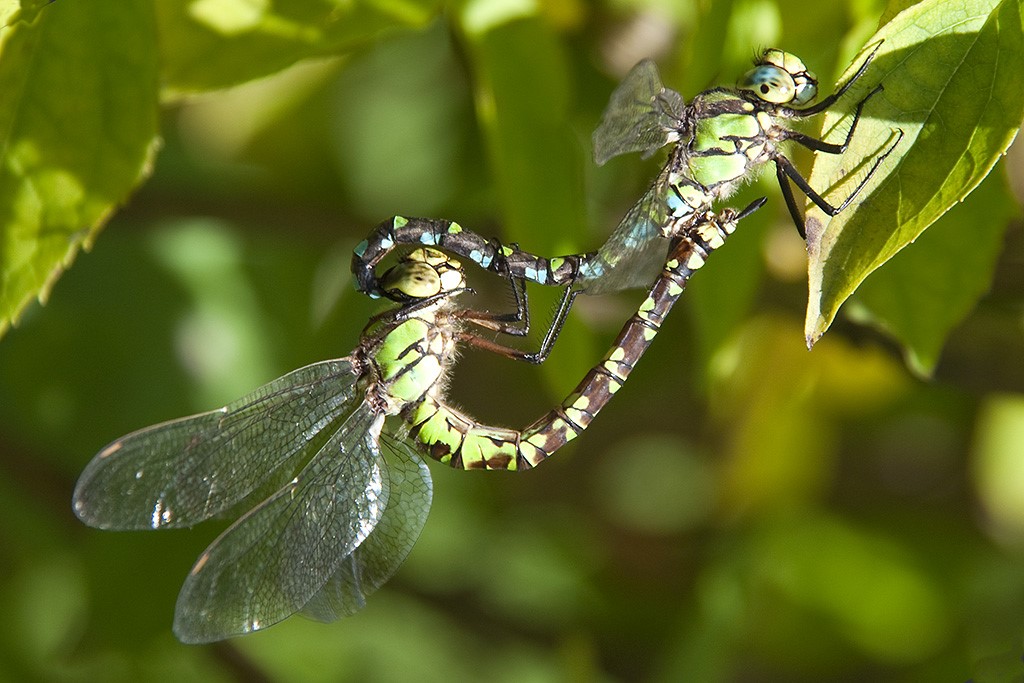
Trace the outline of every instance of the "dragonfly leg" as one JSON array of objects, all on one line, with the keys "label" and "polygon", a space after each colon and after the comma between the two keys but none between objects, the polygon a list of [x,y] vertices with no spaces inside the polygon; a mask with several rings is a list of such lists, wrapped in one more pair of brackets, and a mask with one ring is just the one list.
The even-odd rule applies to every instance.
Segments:
[{"label": "dragonfly leg", "polygon": [[831,154],[841,154],[845,152],[852,139],[861,116],[862,109],[869,99],[883,90],[883,85],[879,84],[863,98],[856,105],[852,123],[844,141],[839,144],[826,142],[817,138],[795,131],[787,131],[782,139],[791,140],[811,150]]},{"label": "dragonfly leg", "polygon": [[[470,311],[464,312],[464,318],[481,327],[512,336],[526,337],[530,331],[529,302],[524,278],[514,276],[506,262],[503,259],[497,267],[501,272],[502,277],[508,281],[516,310],[511,313],[495,313],[483,311]],[[518,244],[511,244],[512,248],[518,250]]]},{"label": "dragonfly leg", "polygon": [[530,362],[535,353],[527,352],[478,335],[471,332],[460,332],[457,339],[461,343],[465,343],[476,348],[490,352],[510,359]]},{"label": "dragonfly leg", "polygon": [[[568,286],[564,292],[553,320],[543,338],[539,349],[535,352],[525,351],[499,343],[470,332],[461,333],[460,340],[479,348],[516,360],[525,361],[534,364],[541,364],[547,359],[564,325],[575,298],[580,293]],[[473,311],[460,312],[460,317],[479,326],[505,334],[521,336],[518,331],[510,332],[508,325],[503,324],[503,315],[517,315],[515,314],[496,314]],[[522,300],[527,310],[525,288],[524,287]],[[523,313],[528,318],[529,313]]]},{"label": "dragonfly leg", "polygon": [[817,207],[830,216],[834,216],[846,209],[865,187],[887,157],[892,153],[903,137],[903,129],[896,129],[896,140],[882,153],[876,157],[872,166],[867,173],[845,200],[837,205],[832,205],[810,186],[808,182],[785,156],[779,155],[775,156],[776,174],[787,205],[798,231],[802,238],[806,239],[804,220],[789,184],[790,180],[797,185],[800,189]]},{"label": "dragonfly leg", "polygon": [[418,300],[406,302],[400,307],[386,310],[370,317],[368,323],[364,326],[362,334],[367,335],[371,329],[382,321],[386,321],[390,324],[403,322],[413,317],[418,313],[443,299],[449,298],[464,293],[476,293],[472,288],[465,287],[435,294]]},{"label": "dragonfly leg", "polygon": [[[557,309],[538,350],[534,352],[524,352],[466,332],[463,340],[472,345],[515,359],[537,364],[543,363],[548,357],[563,328],[575,300],[581,291],[570,286],[565,288]],[[716,217],[708,222],[720,225],[726,223],[734,224],[761,208],[767,201],[767,197],[759,197],[738,212],[733,209],[725,209],[720,217]]]},{"label": "dragonfly leg", "polygon": [[579,290],[575,290],[571,286],[565,288],[557,310],[537,352],[525,358],[529,363],[540,364],[546,360],[563,328]]}]

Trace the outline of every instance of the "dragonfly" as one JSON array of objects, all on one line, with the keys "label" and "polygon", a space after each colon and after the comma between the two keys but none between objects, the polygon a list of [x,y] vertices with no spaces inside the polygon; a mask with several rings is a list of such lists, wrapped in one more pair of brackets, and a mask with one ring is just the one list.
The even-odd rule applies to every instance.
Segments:
[{"label": "dragonfly", "polygon": [[432,481],[423,456],[457,468],[522,471],[535,467],[585,430],[618,389],[651,342],[691,276],[735,228],[739,220],[765,203],[763,198],[740,212],[727,209],[681,228],[660,277],[605,356],[560,405],[523,430],[484,425],[445,403],[444,388],[460,342],[494,350],[496,343],[467,328],[471,323],[492,330],[516,325],[509,316],[458,308],[453,299],[468,290],[461,263],[433,248],[419,248],[404,257],[381,277],[382,292],[403,303],[372,318],[351,355],[302,367],[217,410],[148,427],[115,440],[100,451],[83,470],[73,494],[73,511],[88,526],[111,530],[185,529],[212,518],[237,517],[196,560],[178,596],[173,630],[185,643],[206,643],[261,630],[298,613],[326,622],[353,614],[398,570],[424,527],[432,498]]},{"label": "dragonfly", "polygon": [[644,60],[637,64],[613,93],[593,137],[595,162],[600,165],[624,153],[640,152],[645,159],[666,145],[673,145],[665,165],[641,199],[626,214],[604,245],[594,252],[545,258],[479,235],[452,221],[396,216],[379,224],[355,250],[352,262],[357,288],[371,296],[381,296],[374,269],[389,252],[400,244],[424,244],[439,247],[490,270],[541,284],[567,287],[539,351],[524,358],[538,364],[547,357],[578,293],[599,294],[648,285],[666,258],[674,234],[705,216],[715,202],[729,198],[740,184],[756,175],[767,162],[773,162],[786,205],[801,236],[805,237],[804,221],[790,182],[826,213],[833,216],[850,206],[901,140],[903,131],[897,130],[894,141],[878,156],[853,190],[842,202],[832,205],[813,189],[780,148],[788,140],[818,152],[843,155],[852,139],[866,103],[883,89],[880,83],[857,103],[847,135],[841,143],[829,143],[789,128],[786,122],[821,114],[839,100],[866,72],[881,44],[871,51],[853,76],[832,94],[815,104],[819,81],[797,56],[775,48],[765,50],[734,88],[718,87],[699,93],[687,106],[679,93],[663,86],[654,61]]}]

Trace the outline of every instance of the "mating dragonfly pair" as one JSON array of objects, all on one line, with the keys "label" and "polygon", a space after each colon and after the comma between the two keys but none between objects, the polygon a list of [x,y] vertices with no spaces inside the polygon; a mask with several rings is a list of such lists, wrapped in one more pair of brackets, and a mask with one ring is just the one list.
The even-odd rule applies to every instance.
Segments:
[{"label": "mating dragonfly pair", "polygon": [[[352,265],[359,288],[371,296],[390,298],[399,304],[371,319],[351,355],[298,369],[217,410],[141,429],[109,444],[85,468],[74,491],[73,509],[84,523],[103,529],[157,529],[190,527],[204,520],[245,511],[196,561],[179,595],[173,629],[182,642],[203,643],[262,629],[299,612],[326,621],[352,614],[395,572],[410,551],[427,517],[433,491],[424,456],[464,469],[531,469],[583,431],[626,380],[692,276],[744,217],[764,205],[763,197],[741,210],[712,208],[767,161],[773,161],[788,209],[802,231],[802,219],[789,181],[830,215],[846,207],[900,140],[881,153],[850,197],[834,207],[812,189],[777,146],[788,139],[816,151],[842,154],[853,135],[864,104],[882,88],[879,84],[858,103],[845,142],[833,145],[789,129],[783,123],[825,111],[865,73],[873,51],[849,82],[815,106],[817,80],[794,55],[768,49],[735,88],[717,88],[700,93],[690,104],[661,84],[652,61],[640,62],[616,90],[594,136],[597,162],[634,150],[648,156],[666,144],[675,144],[659,177],[598,251],[547,259],[483,238],[448,221],[395,218],[378,226],[356,250]],[[577,294],[595,294],[649,285],[649,293],[604,357],[561,404],[523,430],[487,426],[446,405],[443,392],[458,344],[470,344],[536,363],[545,359]],[[477,328],[520,337],[530,331],[525,281],[566,287],[561,306],[537,353],[517,351],[479,335]],[[509,279],[517,304],[515,313],[496,314],[460,308],[455,298],[468,290],[462,266],[438,247]],[[401,243],[421,245],[378,278],[375,266]]]}]

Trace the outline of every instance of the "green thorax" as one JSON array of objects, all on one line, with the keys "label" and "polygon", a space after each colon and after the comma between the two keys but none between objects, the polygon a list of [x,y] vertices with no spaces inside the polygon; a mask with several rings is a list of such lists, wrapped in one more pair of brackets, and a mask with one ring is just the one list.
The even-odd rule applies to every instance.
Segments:
[{"label": "green thorax", "polygon": [[407,298],[411,305],[382,314],[364,333],[360,354],[373,368],[371,376],[375,393],[385,405],[385,413],[396,414],[404,408],[440,391],[447,367],[454,354],[459,325],[453,313],[452,297],[465,289],[465,277],[460,264],[437,250],[422,247],[411,253],[385,274],[381,286],[393,296]]},{"label": "green thorax", "polygon": [[698,95],[690,105],[694,113],[692,129],[688,138],[675,149],[682,173],[705,188],[712,197],[721,193],[721,189],[746,177],[769,158],[766,152],[772,145],[770,133],[775,124],[769,109],[764,103],[754,104],[735,91],[722,88],[707,91]]},{"label": "green thorax", "polygon": [[446,310],[425,310],[400,323],[383,337],[372,356],[373,363],[377,370],[376,380],[381,397],[385,399],[391,408],[388,412],[394,414],[401,410],[405,405],[419,401],[443,381],[446,367],[455,350],[455,341],[451,324],[439,321],[439,317],[447,319]]}]

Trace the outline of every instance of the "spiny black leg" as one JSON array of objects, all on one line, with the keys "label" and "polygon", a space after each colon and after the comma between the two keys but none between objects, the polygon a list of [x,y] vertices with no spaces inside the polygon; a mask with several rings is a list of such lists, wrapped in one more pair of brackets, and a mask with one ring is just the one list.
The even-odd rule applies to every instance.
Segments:
[{"label": "spiny black leg", "polygon": [[793,181],[819,209],[830,216],[835,216],[847,207],[865,187],[882,163],[892,152],[903,137],[903,129],[896,129],[897,135],[896,139],[888,149],[877,157],[871,168],[860,182],[841,204],[834,206],[830,204],[819,194],[813,189],[788,159],[781,155],[774,157],[780,185],[801,236],[805,237],[802,218],[798,218],[799,214],[791,189],[788,184],[787,179]]},{"label": "spiny black leg", "polygon": [[818,151],[831,154],[840,154],[845,152],[854,134],[861,116],[862,109],[868,100],[876,94],[884,89],[880,83],[860,101],[856,106],[852,122],[845,139],[842,144],[831,143],[794,131],[787,131],[785,139],[794,141],[803,146],[814,151]]},{"label": "spiny black leg", "polygon": [[777,176],[784,174],[783,178],[787,177],[795,183],[819,209],[831,216],[835,215],[848,205],[870,177],[870,173],[844,202],[840,207],[834,207],[812,188],[790,161],[785,156],[780,156],[775,159],[777,171]]},{"label": "spiny black leg", "polygon": [[[566,322],[569,313],[580,290],[575,290],[571,285],[564,289],[563,295],[551,324],[546,333],[539,350],[535,353],[519,354],[513,357],[536,364],[541,364],[547,359]],[[732,221],[738,222],[759,209],[767,202],[767,197],[761,197],[754,200],[738,213]]]},{"label": "spiny black leg", "polygon": [[[543,338],[539,350],[535,352],[527,352],[466,332],[460,335],[461,340],[475,346],[513,359],[526,361],[535,364],[541,364],[547,359],[564,325],[575,298],[579,292],[567,285],[554,317]],[[486,329],[505,334],[516,336],[525,336],[530,330],[528,296],[525,280],[513,276],[506,265],[504,275],[510,284],[516,304],[516,312],[500,314],[485,312],[465,310],[458,313],[461,318]],[[518,249],[518,245],[512,244],[514,248]]]},{"label": "spiny black leg", "polygon": [[[534,364],[541,364],[547,359],[564,325],[575,298],[579,292],[566,287],[555,316],[542,341],[539,350],[535,352],[528,352],[505,345],[469,332],[460,332],[459,339],[471,345],[512,359],[524,361]],[[499,325],[494,325],[489,314],[482,314],[470,311],[462,311],[459,316],[469,321],[495,331],[504,332]]]},{"label": "spiny black leg", "polygon": [[802,239],[806,241],[806,229],[805,220],[796,201],[790,184],[787,177],[781,172],[778,166],[776,166],[778,180],[789,212],[800,237]]},{"label": "spiny black leg", "polygon": [[777,179],[787,207],[798,233],[802,239],[806,240],[806,232],[805,219],[797,202],[788,178],[778,163],[776,163],[776,171]]},{"label": "spiny black leg", "polygon": [[561,301],[554,317],[541,343],[540,349],[535,354],[531,354],[523,359],[535,364],[541,364],[546,360],[563,328],[570,310],[579,291],[570,286],[565,288]]},{"label": "spiny black leg", "polygon": [[[513,336],[528,336],[530,329],[529,302],[525,280],[513,276],[507,263],[503,259],[499,267],[501,274],[509,283],[516,309],[514,313],[497,313],[473,311],[465,313],[464,318],[482,327]],[[512,247],[518,250],[518,245],[513,243]]]}]

